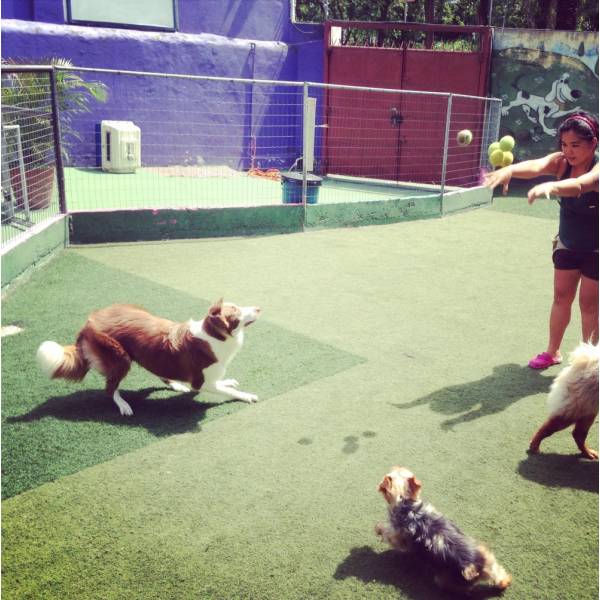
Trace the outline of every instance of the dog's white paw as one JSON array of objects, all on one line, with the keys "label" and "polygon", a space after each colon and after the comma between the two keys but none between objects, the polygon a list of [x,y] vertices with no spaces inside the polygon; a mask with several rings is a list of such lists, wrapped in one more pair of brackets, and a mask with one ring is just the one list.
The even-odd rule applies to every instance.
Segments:
[{"label": "dog's white paw", "polygon": [[186,393],[191,391],[189,387],[180,382],[176,381],[169,381],[169,386],[170,386],[172,390],[180,392]]},{"label": "dog's white paw", "polygon": [[128,404],[127,406],[121,407],[119,407],[121,415],[124,416],[132,416],[133,414],[133,412],[130,406]]},{"label": "dog's white paw", "polygon": [[245,402],[250,403],[257,402],[258,400],[258,396],[254,394],[245,392],[238,392],[239,396],[239,399]]},{"label": "dog's white paw", "polygon": [[113,400],[117,405],[122,416],[130,416],[134,414],[130,406],[120,395],[119,391],[115,391],[113,395]]},{"label": "dog's white paw", "polygon": [[119,409],[121,415],[124,416],[129,416],[133,415],[133,411],[130,405],[125,401],[121,399],[120,398],[120,402],[115,400]]},{"label": "dog's white paw", "polygon": [[509,108],[506,107],[501,109],[501,116],[507,116],[509,112]]},{"label": "dog's white paw", "polygon": [[225,386],[235,388],[239,387],[239,382],[235,379],[224,379],[226,380],[221,380],[221,384]]}]

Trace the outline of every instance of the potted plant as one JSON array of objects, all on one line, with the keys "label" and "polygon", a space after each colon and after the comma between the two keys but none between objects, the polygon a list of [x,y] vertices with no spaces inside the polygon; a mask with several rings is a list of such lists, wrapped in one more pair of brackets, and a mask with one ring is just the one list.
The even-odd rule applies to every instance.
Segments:
[{"label": "potted plant", "polygon": [[[54,176],[54,138],[52,124],[52,112],[50,100],[50,81],[47,72],[24,72],[4,74],[1,94],[2,104],[2,123],[7,146],[7,156],[10,162],[10,172],[11,186],[17,200],[17,208],[22,207],[24,198],[22,189],[21,166],[24,166],[29,209],[40,209],[48,206],[52,196]],[[90,103],[94,101],[105,102],[107,98],[107,88],[103,83],[85,81],[73,71],[56,70],[57,102],[61,117],[62,151],[65,160],[69,159],[69,136],[80,139],[80,134],[70,125],[76,115],[90,111]],[[11,65],[28,64],[38,64],[68,67],[73,65],[68,59],[50,58],[46,59],[7,59],[2,62]],[[18,125],[23,164],[19,165],[16,136],[7,134],[11,129],[15,131]]]}]

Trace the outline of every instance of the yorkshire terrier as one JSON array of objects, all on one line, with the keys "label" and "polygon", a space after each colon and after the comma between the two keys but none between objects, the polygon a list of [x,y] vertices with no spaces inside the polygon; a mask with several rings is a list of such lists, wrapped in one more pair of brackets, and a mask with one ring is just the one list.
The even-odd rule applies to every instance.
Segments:
[{"label": "yorkshire terrier", "polygon": [[389,521],[377,524],[374,531],[383,540],[399,551],[412,553],[431,564],[436,571],[435,580],[440,588],[457,592],[469,592],[477,583],[484,583],[503,590],[509,586],[512,578],[496,560],[493,554],[484,546],[465,534],[453,523],[447,519],[430,504],[420,499],[422,485],[408,469],[396,466],[382,480],[378,488],[389,505]]},{"label": "yorkshire terrier", "polygon": [[587,435],[598,414],[599,406],[598,400],[599,392],[599,346],[588,343],[582,343],[569,355],[569,365],[558,374],[552,383],[548,397],[549,417],[535,434],[530,443],[529,452],[538,454],[542,440],[556,432],[574,425],[572,435],[583,456],[589,459],[598,459],[598,452],[589,448],[586,444]]}]

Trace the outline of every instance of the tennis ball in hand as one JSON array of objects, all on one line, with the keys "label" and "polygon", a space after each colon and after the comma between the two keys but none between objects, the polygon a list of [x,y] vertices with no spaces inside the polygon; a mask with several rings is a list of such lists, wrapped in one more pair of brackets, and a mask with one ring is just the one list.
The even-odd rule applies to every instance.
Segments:
[{"label": "tennis ball in hand", "polygon": [[515,141],[513,137],[509,135],[506,135],[500,139],[499,144],[500,149],[504,152],[511,152],[515,145]]},{"label": "tennis ball in hand", "polygon": [[494,167],[499,167],[503,165],[504,156],[504,152],[498,148],[492,152],[489,156],[489,160],[490,164]]},{"label": "tennis ball in hand", "polygon": [[490,144],[488,148],[488,157],[490,157],[493,152],[501,148],[499,142],[494,142]]},{"label": "tennis ball in hand", "polygon": [[506,151],[502,153],[502,161],[501,166],[504,167],[511,165],[513,163],[514,159],[513,153],[509,151]]},{"label": "tennis ball in hand", "polygon": [[456,140],[457,140],[458,145],[462,146],[466,146],[470,144],[473,139],[473,135],[471,131],[467,129],[458,132]]}]

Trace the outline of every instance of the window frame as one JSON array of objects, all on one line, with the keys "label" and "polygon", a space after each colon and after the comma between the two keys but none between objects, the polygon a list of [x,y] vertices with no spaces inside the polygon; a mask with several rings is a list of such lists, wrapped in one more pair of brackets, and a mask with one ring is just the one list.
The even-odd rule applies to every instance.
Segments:
[{"label": "window frame", "polygon": [[130,23],[126,23],[106,21],[98,21],[72,18],[72,8],[71,3],[75,0],[65,0],[66,4],[66,22],[69,24],[85,26],[104,27],[149,31],[156,31],[177,32],[179,28],[178,8],[177,6],[178,0],[170,0],[172,7],[173,27],[162,26],[158,25],[149,25]]}]

